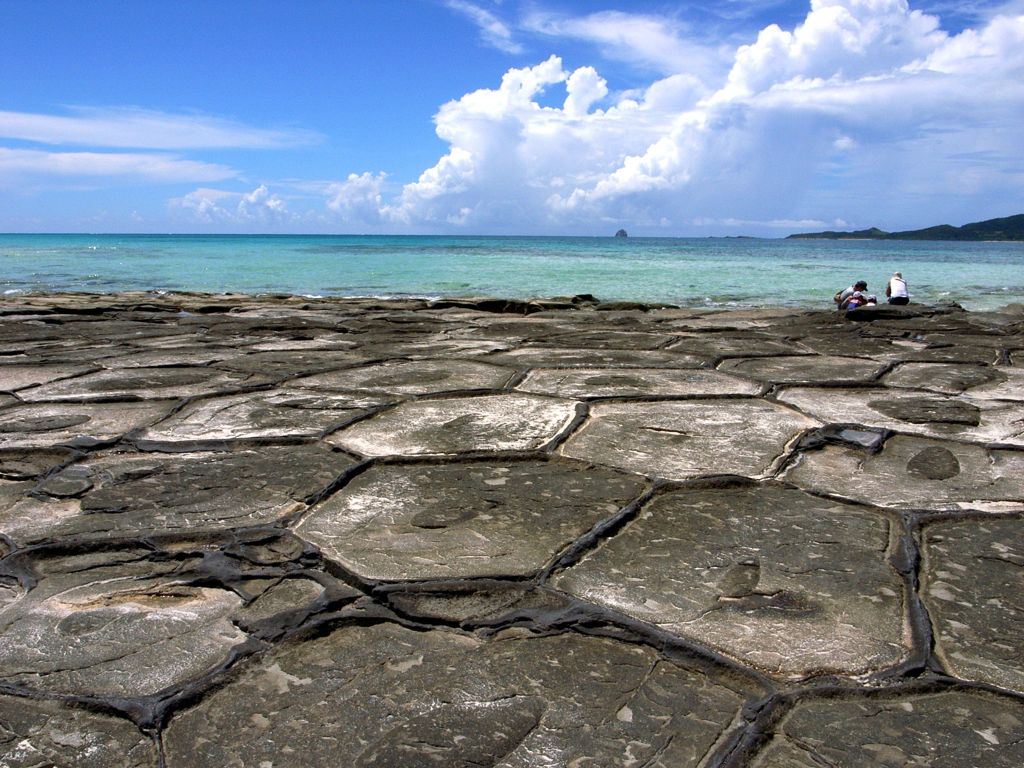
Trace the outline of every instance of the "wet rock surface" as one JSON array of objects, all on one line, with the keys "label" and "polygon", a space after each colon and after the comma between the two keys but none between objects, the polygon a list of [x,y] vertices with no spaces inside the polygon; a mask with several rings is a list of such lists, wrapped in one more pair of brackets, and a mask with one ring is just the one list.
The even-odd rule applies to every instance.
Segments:
[{"label": "wet rock surface", "polygon": [[956,307],[901,307],[850,322],[830,311],[757,310],[725,312],[603,304],[588,296],[546,301],[378,301],[223,295],[5,296],[0,304],[0,765],[193,766],[701,766],[1020,765],[1024,758],[1024,604],[1024,319],[1018,312],[969,314]]}]

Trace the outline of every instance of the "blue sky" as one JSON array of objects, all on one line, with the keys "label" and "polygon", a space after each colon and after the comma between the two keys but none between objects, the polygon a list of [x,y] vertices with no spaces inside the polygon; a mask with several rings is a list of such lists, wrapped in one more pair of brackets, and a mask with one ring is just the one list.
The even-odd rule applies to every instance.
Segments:
[{"label": "blue sky", "polygon": [[637,2],[474,0],[105,1],[0,0],[0,231],[606,234],[621,227],[645,235],[777,235],[823,228],[911,228],[945,222],[954,224],[1024,212],[1024,1],[872,0]]}]

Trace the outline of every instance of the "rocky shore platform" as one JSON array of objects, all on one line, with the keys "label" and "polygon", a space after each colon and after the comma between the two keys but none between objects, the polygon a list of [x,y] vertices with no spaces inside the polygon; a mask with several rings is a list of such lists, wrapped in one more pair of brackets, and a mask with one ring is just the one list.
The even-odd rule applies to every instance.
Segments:
[{"label": "rocky shore platform", "polygon": [[972,314],[957,307],[881,307],[846,318],[831,311],[713,311],[603,303],[585,296],[545,301],[390,301],[141,293],[7,296],[0,300],[0,766],[287,768],[293,766],[455,767],[1002,766],[1024,766],[1024,308]]}]

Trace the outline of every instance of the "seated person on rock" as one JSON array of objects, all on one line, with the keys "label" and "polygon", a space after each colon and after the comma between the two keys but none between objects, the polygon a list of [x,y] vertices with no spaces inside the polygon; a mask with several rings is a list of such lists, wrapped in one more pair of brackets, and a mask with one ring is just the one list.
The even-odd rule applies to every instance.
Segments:
[{"label": "seated person on rock", "polygon": [[839,309],[848,311],[853,310],[863,306],[875,306],[877,303],[874,296],[869,296],[861,291],[856,291],[841,302]]},{"label": "seated person on rock", "polygon": [[867,285],[866,281],[860,280],[849,287],[835,294],[834,301],[839,305],[839,309],[844,309],[843,304],[850,296],[856,292],[862,292],[867,290]]},{"label": "seated person on rock", "polygon": [[905,305],[909,303],[909,294],[906,281],[902,277],[902,273],[898,271],[893,273],[892,277],[889,281],[886,288],[886,294],[889,304],[898,305]]}]

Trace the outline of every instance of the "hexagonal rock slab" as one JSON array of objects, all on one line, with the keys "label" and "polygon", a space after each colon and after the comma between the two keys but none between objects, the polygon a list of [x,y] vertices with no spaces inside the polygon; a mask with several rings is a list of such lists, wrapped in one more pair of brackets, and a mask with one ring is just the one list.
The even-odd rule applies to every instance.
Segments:
[{"label": "hexagonal rock slab", "polygon": [[0,695],[0,764],[6,768],[35,768],[39,766],[75,766],[79,768],[152,768],[158,764],[155,744],[129,721],[63,705],[59,702]]},{"label": "hexagonal rock slab", "polygon": [[516,389],[523,391],[575,398],[652,395],[659,396],[758,395],[763,387],[748,380],[711,370],[664,370],[658,369],[582,368],[569,370],[559,369],[535,369]]},{"label": "hexagonal rock slab", "polygon": [[792,387],[781,392],[777,398],[825,421],[836,423],[857,423],[888,428],[897,431],[983,442],[997,442],[1024,446],[1024,403],[1014,403],[885,388],[841,389],[832,388]]},{"label": "hexagonal rock slab", "polygon": [[788,489],[754,486],[706,490],[685,490],[656,498],[625,530],[554,580],[554,586],[582,598],[620,611],[683,637],[693,638],[723,653],[781,677],[798,678],[824,672],[859,674],[897,664],[904,658],[903,582],[886,562],[890,543],[889,523],[883,516]]},{"label": "hexagonal rock slab", "polygon": [[768,383],[850,383],[871,381],[883,366],[876,361],[859,357],[806,355],[798,356],[788,356],[741,358],[725,360],[717,366],[719,370],[741,374]]},{"label": "hexagonal rock slab", "polygon": [[328,438],[328,442],[367,456],[443,454],[485,450],[500,451],[535,450],[556,437],[575,418],[575,403],[530,395],[505,394],[473,397],[426,400],[403,403],[394,409],[354,425]]},{"label": "hexagonal rock slab", "polygon": [[1024,660],[1020,651],[1024,644],[1024,599],[1021,588],[1021,575],[1024,563],[1024,521],[1018,518],[952,521],[925,527],[921,592],[936,631],[935,650],[952,675],[1024,692]]},{"label": "hexagonal rock slab", "polygon": [[1016,768],[1024,763],[1024,705],[1011,699],[990,696],[980,692],[950,692],[844,701],[808,701],[800,703],[775,726],[772,740],[751,764],[753,768],[861,768],[865,766],[899,766],[907,768],[961,768],[965,766],[984,766],[988,768]]},{"label": "hexagonal rock slab", "polygon": [[369,580],[396,580],[531,574],[595,524],[611,516],[642,491],[642,482],[630,475],[568,462],[487,463],[440,466],[376,466],[353,480],[344,489],[309,512],[295,530],[299,535],[320,547],[325,556]]},{"label": "hexagonal rock slab", "polygon": [[76,571],[70,559],[65,572],[48,574],[35,587],[0,609],[0,679],[37,690],[81,695],[144,696],[207,674],[227,659],[232,649],[247,638],[229,619],[242,603],[234,593],[215,588],[188,586],[178,582],[173,575],[155,576],[144,564],[101,567]]},{"label": "hexagonal rock slab", "polygon": [[217,371],[206,367],[182,368],[170,367],[105,370],[74,378],[64,379],[27,390],[18,395],[27,402],[62,401],[80,401],[132,397],[143,399],[182,398],[233,390],[246,385],[256,384],[267,381],[266,377],[254,377],[247,374]]},{"label": "hexagonal rock slab", "polygon": [[50,496],[51,502],[28,497],[5,513],[0,510],[0,531],[22,543],[65,536],[112,537],[218,529],[271,523],[304,507],[303,500],[326,488],[355,462],[350,458],[320,445],[270,447],[219,453],[169,454],[107,454],[67,468],[36,485],[34,494]]},{"label": "hexagonal rock slab", "polygon": [[752,477],[764,477],[772,472],[774,463],[784,451],[788,442],[804,430],[819,427],[820,423],[781,406],[758,400],[737,399],[597,404],[591,410],[591,418],[582,429],[570,438],[560,451],[567,456],[670,479],[685,479],[703,475],[732,473]]},{"label": "hexagonal rock slab", "polygon": [[337,395],[314,393],[307,390],[281,390],[196,400],[168,419],[140,434],[139,445],[156,447],[193,444],[204,445],[233,440],[272,438],[317,437],[333,429],[368,408],[378,404],[378,400],[352,395]]},{"label": "hexagonal rock slab", "polygon": [[646,367],[669,368],[699,368],[708,362],[705,357],[662,351],[604,349],[600,348],[586,349],[575,348],[525,347],[493,355],[487,358],[491,361],[520,368],[537,366],[582,367],[593,367],[598,366],[628,368]]},{"label": "hexagonal rock slab", "polygon": [[421,361],[394,361],[358,368],[349,369],[293,380],[292,386],[322,390],[335,390],[382,394],[416,395],[450,391],[480,389],[500,389],[512,376],[513,370],[479,362],[451,360],[425,360]]},{"label": "hexagonal rock slab", "polygon": [[846,447],[827,446],[820,450],[802,453],[795,464],[785,471],[784,479],[808,490],[839,495],[865,502],[884,506],[939,510],[980,509],[994,511],[1024,510],[1024,453],[1016,451],[992,450],[979,446],[906,435],[898,435],[886,441],[881,452],[874,454]]},{"label": "hexagonal rock slab", "polygon": [[888,387],[923,389],[951,394],[956,394],[979,386],[997,384],[1006,381],[1006,376],[997,368],[992,366],[966,365],[935,363],[904,363],[883,377],[881,381]]},{"label": "hexagonal rock slab", "polygon": [[23,388],[47,383],[59,379],[80,374],[89,369],[82,367],[29,365],[9,364],[0,364],[0,392],[6,392],[15,391]]},{"label": "hexagonal rock slab", "polygon": [[92,446],[98,443],[116,440],[129,432],[166,416],[175,405],[174,400],[99,404],[72,403],[28,405],[10,408],[0,413],[0,449],[44,448],[61,445]]},{"label": "hexagonal rock slab", "polygon": [[657,652],[648,648],[570,634],[539,638],[523,632],[504,632],[488,642],[449,631],[416,632],[385,624],[337,629],[327,636],[283,647],[171,721],[164,735],[167,768],[198,768],[231,765],[290,767],[440,766],[458,768],[499,764],[508,768],[531,768],[543,765],[607,765],[696,766],[741,706],[741,697],[732,690],[659,659]]}]

